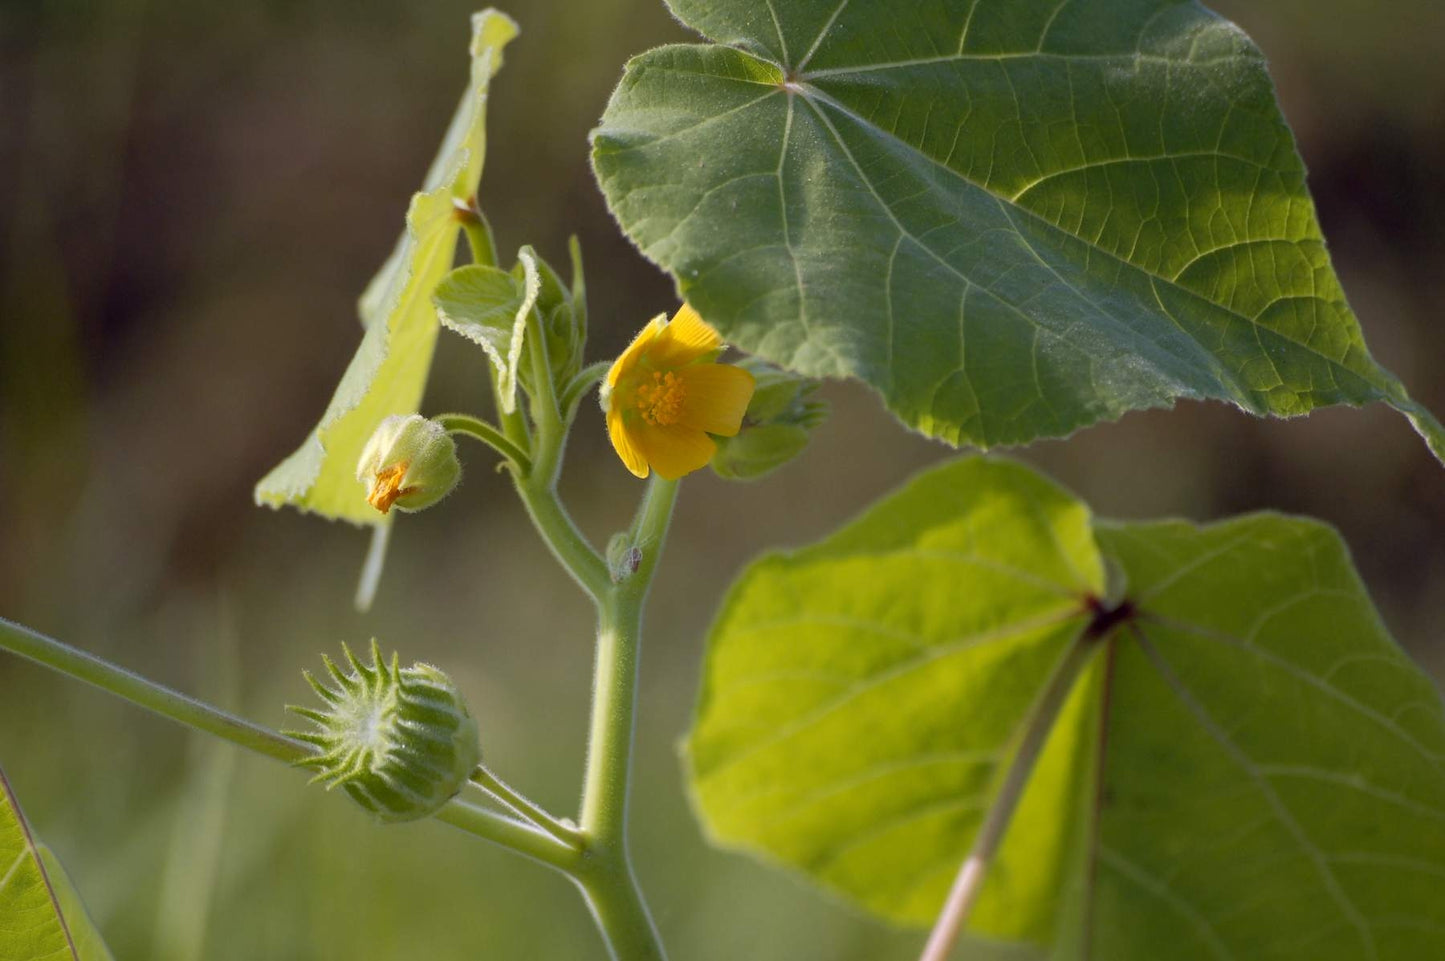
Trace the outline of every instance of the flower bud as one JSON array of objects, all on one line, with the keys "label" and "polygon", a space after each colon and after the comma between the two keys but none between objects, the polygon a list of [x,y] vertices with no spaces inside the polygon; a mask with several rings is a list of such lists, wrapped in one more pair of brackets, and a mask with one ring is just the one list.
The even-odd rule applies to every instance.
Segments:
[{"label": "flower bud", "polygon": [[313,781],[326,782],[328,789],[339,787],[363,807],[387,823],[413,820],[433,814],[461,789],[481,761],[478,727],[448,676],[433,666],[420,663],[401,670],[396,654],[387,664],[373,639],[371,665],[363,664],[343,645],[349,673],[323,654],[323,661],[337,687],[328,687],[306,671],[306,679],[325,703],[324,710],[296,707],[288,708],[316,724],[316,730],[293,735],[317,747],[320,752],[297,763],[317,770]]},{"label": "flower bud", "polygon": [[750,480],[761,478],[796,457],[806,446],[812,432],[826,417],[826,403],[806,399],[818,388],[816,382],[768,365],[754,358],[749,358],[739,363],[754,375],[756,388],[743,419],[742,427],[736,436],[716,438],[717,450],[711,463],[714,472],[723,479]]},{"label": "flower bud", "polygon": [[357,479],[367,486],[367,502],[384,515],[394,506],[408,512],[420,511],[438,502],[454,489],[460,478],[461,468],[456,453],[455,442],[441,425],[417,414],[388,416],[378,425],[362,452],[357,468]]}]

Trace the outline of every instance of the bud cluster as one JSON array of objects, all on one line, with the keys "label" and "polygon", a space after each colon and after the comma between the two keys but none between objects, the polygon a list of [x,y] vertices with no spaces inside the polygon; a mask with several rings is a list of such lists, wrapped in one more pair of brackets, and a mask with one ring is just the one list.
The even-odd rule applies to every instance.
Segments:
[{"label": "bud cluster", "polygon": [[754,480],[769,474],[797,456],[806,447],[812,431],[822,424],[827,414],[827,403],[809,399],[818,386],[817,382],[776,368],[755,358],[748,358],[738,363],[754,375],[756,386],[737,436],[716,438],[719,447],[710,465],[717,475],[728,480]]}]

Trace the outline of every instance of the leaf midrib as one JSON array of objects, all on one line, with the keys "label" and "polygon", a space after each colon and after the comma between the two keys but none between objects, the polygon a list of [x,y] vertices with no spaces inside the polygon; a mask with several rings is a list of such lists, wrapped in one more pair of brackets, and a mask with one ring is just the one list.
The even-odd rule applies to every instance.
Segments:
[{"label": "leaf midrib", "polygon": [[0,769],[0,794],[11,809],[22,835],[24,847],[10,873],[17,869],[20,862],[28,855],[35,865],[42,881],[71,958],[75,961],[80,961],[80,956],[54,887],[26,818],[4,772]]}]

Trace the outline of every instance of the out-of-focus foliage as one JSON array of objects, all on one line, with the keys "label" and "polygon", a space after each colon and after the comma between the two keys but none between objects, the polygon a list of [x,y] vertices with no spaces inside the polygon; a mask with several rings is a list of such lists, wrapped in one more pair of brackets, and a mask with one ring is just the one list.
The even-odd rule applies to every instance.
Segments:
[{"label": "out-of-focus foliage", "polygon": [[[559,813],[575,809],[587,709],[593,614],[532,535],[506,484],[469,451],[466,480],[444,506],[397,523],[389,572],[368,618],[350,608],[362,534],[251,506],[252,483],[296,445],[299,428],[325,407],[357,343],[356,297],[396,240],[399,215],[427,167],[468,75],[456,38],[476,0],[267,0],[243,5],[172,0],[47,0],[0,4],[0,490],[0,611],[187,690],[205,693],[225,634],[239,638],[238,711],[281,727],[283,704],[307,697],[299,672],[336,643],[378,635],[452,673],[487,731],[489,764]],[[732,572],[761,549],[815,541],[945,449],[902,432],[865,389],[829,383],[819,393],[834,409],[800,457],[756,486],[689,479],[647,620],[634,833],[639,872],[673,952],[698,961],[912,961],[919,944],[782,875],[704,846],[680,788],[675,745],[692,708],[703,634]],[[591,923],[566,882],[434,823],[379,829],[346,801],[307,791],[303,774],[239,753],[222,832],[205,959],[452,957],[485,940],[498,957],[603,958]],[[1331,252],[1377,356],[1434,409],[1445,409],[1439,304],[1445,301],[1445,61],[1437,55],[1445,11],[1435,0],[1398,0],[1383,17],[1375,0],[1219,1],[1264,49],[1304,157]],[[1182,404],[1174,413],[1139,413],[1027,453],[1106,516],[1218,515],[1267,507],[1317,515],[1340,527],[1396,636],[1436,672],[1445,667],[1445,506],[1438,469],[1403,421],[1382,409],[1327,409],[1301,421],[1256,421],[1220,404]],[[656,0],[528,0],[504,7],[524,27],[489,103],[490,138],[482,200],[504,251],[528,241],[558,265],[573,231],[588,251],[590,361],[614,356],[648,317],[676,306],[672,285],[619,235],[588,170],[586,141],[628,56],[666,41],[695,41]],[[206,765],[187,758],[191,735],[30,666],[0,658],[0,755],[40,834],[64,857],[117,957],[153,957],[165,855]],[[596,404],[584,403],[562,485],[580,523],[599,545],[625,521],[638,487],[612,454]],[[431,412],[476,407],[487,364],[479,350],[440,353],[422,407]],[[444,874],[448,888],[413,883]]]}]

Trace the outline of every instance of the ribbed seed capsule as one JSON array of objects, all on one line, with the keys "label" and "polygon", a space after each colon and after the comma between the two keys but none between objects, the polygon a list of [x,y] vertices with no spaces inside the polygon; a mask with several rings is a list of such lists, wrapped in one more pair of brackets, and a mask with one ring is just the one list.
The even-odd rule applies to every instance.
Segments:
[{"label": "ribbed seed capsule", "polygon": [[397,655],[385,662],[373,638],[370,665],[364,664],[343,644],[348,672],[323,654],[325,666],[336,686],[329,687],[307,671],[304,676],[326,705],[322,710],[293,706],[288,709],[316,724],[315,731],[293,732],[293,736],[316,746],[320,752],[297,763],[317,770],[313,781],[326,782],[328,789],[341,787],[351,798],[386,822],[415,820],[433,814],[461,789],[481,760],[477,725],[451,681],[441,670],[422,662],[401,670]]}]

